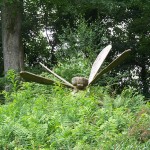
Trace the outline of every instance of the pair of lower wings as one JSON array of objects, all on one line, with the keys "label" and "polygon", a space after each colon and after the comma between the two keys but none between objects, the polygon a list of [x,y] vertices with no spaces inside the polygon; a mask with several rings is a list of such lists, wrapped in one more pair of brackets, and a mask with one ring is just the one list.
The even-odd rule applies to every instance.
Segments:
[{"label": "pair of lower wings", "polygon": [[[101,51],[95,60],[92,66],[88,81],[88,86],[92,84],[93,83],[105,73],[109,72],[112,69],[121,63],[128,55],[131,51],[130,49],[126,50],[121,54],[106,67],[102,70],[100,70],[101,66],[106,58],[112,47],[111,45],[108,45]],[[34,74],[26,71],[21,71],[20,74],[21,77],[25,79],[25,81],[30,81],[48,85],[55,84],[56,82],[56,81],[37,75]],[[61,84],[67,87],[71,88],[75,88],[71,83],[67,81],[63,78],[58,75],[41,63],[39,64],[47,70],[47,71],[51,73],[56,77],[62,81]]]}]

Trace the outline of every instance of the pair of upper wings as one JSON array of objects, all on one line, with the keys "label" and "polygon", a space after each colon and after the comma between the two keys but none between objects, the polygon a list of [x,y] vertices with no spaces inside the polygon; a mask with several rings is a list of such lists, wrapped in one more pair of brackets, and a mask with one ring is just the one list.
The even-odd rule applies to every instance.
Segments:
[{"label": "pair of upper wings", "polygon": [[[131,50],[130,49],[125,51],[114,60],[106,67],[102,70],[100,70],[101,66],[106,58],[112,47],[111,45],[108,45],[101,51],[95,60],[92,66],[88,81],[88,85],[92,84],[95,81],[101,76],[105,73],[109,71],[113,68],[115,67],[123,61],[128,55]],[[31,81],[44,84],[54,84],[56,81],[39,76],[25,71],[21,71],[23,72],[20,72],[21,77],[22,77],[27,81]],[[74,88],[74,86],[63,78],[58,75],[49,69],[41,63],[40,63],[44,68],[58,78],[63,82],[62,84],[68,87]]]}]

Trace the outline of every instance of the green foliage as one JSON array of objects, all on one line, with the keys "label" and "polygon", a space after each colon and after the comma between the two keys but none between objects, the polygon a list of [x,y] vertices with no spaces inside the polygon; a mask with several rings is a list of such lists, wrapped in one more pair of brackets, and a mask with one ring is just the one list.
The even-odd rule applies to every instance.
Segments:
[{"label": "green foliage", "polygon": [[0,107],[0,149],[66,149],[73,149],[77,150],[84,149],[102,149],[106,150],[111,149],[119,149],[123,150],[134,149],[143,149],[148,150],[150,145],[149,140],[149,134],[142,134],[149,131],[150,111],[149,113],[150,104],[143,104],[143,97],[130,88],[126,89],[119,95],[113,98],[108,93],[106,88],[97,86],[74,94],[68,89],[58,85],[52,86],[47,86],[30,83],[23,83],[21,88],[19,91],[11,93],[11,97],[13,101],[1,106]]},{"label": "green foliage", "polygon": [[4,102],[4,98],[2,92],[4,89],[5,83],[5,79],[4,78],[0,78],[0,104],[3,104]]},{"label": "green foliage", "polygon": [[[20,84],[19,75],[13,70],[9,70],[6,75],[5,78],[2,79],[2,85],[3,85],[1,90],[4,90],[2,91],[0,96],[2,97],[2,103],[5,101],[5,102],[10,101],[14,100],[12,99],[14,98],[10,95],[13,95],[10,93],[16,93],[18,90],[20,86]],[[3,95],[5,98],[5,99],[4,101],[3,99]]]},{"label": "green foliage", "polygon": [[17,92],[19,85],[19,75],[13,70],[9,70],[6,75],[6,79],[4,80],[6,80],[6,84],[10,86],[11,87],[11,91],[13,92]]},{"label": "green foliage", "polygon": [[5,79],[4,78],[0,78],[0,90],[3,90],[4,89]]},{"label": "green foliage", "polygon": [[[146,96],[148,97],[150,91],[149,90],[150,80],[148,79],[149,73],[149,68],[148,66],[150,65],[149,60],[150,52],[148,49],[150,45],[150,42],[147,42],[150,40],[149,31],[149,21],[150,15],[148,12],[147,14],[150,5],[150,1],[149,0],[141,1],[137,0],[133,1],[128,1],[125,0],[121,1],[115,1],[113,4],[113,10],[111,10],[110,18],[112,18],[107,23],[109,27],[113,29],[112,31],[108,29],[108,34],[109,34],[108,38],[112,41],[113,47],[114,52],[118,52],[124,50],[122,49],[126,49],[131,48],[132,52],[128,64],[130,63],[130,66],[128,66],[128,71],[129,69],[132,71],[137,69],[136,74],[139,78],[135,79],[133,79],[130,75],[130,71],[128,74],[128,83],[126,84],[136,87],[142,93]],[[124,69],[122,65],[122,68],[124,71],[127,70],[126,64]]]},{"label": "green foliage", "polygon": [[99,21],[95,22],[89,24],[83,17],[79,17],[75,20],[74,24],[76,28],[72,28],[71,26],[66,27],[62,30],[64,31],[63,34],[60,35],[59,38],[62,44],[60,48],[57,52],[56,54],[59,59],[59,60],[69,58],[75,57],[77,58],[79,57],[88,58],[92,60],[96,57],[96,53],[97,55],[100,51],[100,48],[107,43],[108,43],[108,41],[106,37],[104,28],[102,28],[102,24]]},{"label": "green foliage", "polygon": [[66,60],[65,62],[61,63],[59,63],[57,67],[54,67],[54,71],[58,74],[64,78],[69,81],[71,81],[72,78],[76,76],[81,76],[89,78],[88,77],[90,73],[90,66],[89,68],[90,63],[88,59],[84,59],[81,57],[77,58],[77,59],[73,57],[71,60]]}]

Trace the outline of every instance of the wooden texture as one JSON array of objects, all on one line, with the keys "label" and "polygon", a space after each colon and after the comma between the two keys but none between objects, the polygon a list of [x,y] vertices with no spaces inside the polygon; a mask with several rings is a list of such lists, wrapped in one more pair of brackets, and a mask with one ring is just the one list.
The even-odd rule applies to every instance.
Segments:
[{"label": "wooden texture", "polygon": [[[44,77],[42,77],[40,76],[26,71],[22,71],[21,70],[20,75],[25,81],[32,82],[40,83],[41,84],[52,85],[58,82],[55,81]],[[61,84],[67,87],[73,88],[64,83],[59,83]]]},{"label": "wooden texture", "polygon": [[4,66],[4,70],[6,74],[9,69],[15,69],[13,70],[19,71],[23,70],[23,64],[24,66],[23,57],[23,51],[21,37],[21,30],[22,20],[23,4],[22,0],[18,1],[14,1],[2,0],[2,22],[1,20],[2,26],[2,40],[3,50]]},{"label": "wooden texture", "polygon": [[99,54],[94,62],[92,66],[91,72],[89,78],[88,84],[90,84],[93,80],[98,72],[101,66],[106,58],[112,47],[113,46],[109,45],[103,49]]},{"label": "wooden texture", "polygon": [[94,82],[105,73],[109,72],[111,70],[122,62],[123,62],[123,60],[127,58],[127,57],[131,51],[130,49],[128,50],[126,50],[119,56],[113,61],[105,68],[97,74],[91,83],[92,84]]},{"label": "wooden texture", "polygon": [[39,64],[49,72],[59,79],[60,80],[62,81],[67,85],[73,88],[74,88],[74,86],[63,78],[58,75],[44,65],[44,64],[41,63]]}]

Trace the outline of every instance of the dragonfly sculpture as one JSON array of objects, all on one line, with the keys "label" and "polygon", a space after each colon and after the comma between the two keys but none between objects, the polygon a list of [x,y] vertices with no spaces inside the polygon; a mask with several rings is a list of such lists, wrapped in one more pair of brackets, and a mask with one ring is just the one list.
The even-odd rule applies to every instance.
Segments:
[{"label": "dragonfly sculpture", "polygon": [[[73,77],[72,79],[72,83],[71,83],[67,81],[63,78],[45,66],[44,64],[40,63],[41,66],[45,68],[45,69],[56,77],[60,80],[62,81],[59,83],[65,86],[70,88],[79,90],[83,90],[88,86],[92,84],[105,73],[106,73],[111,70],[118,65],[127,57],[131,50],[130,49],[126,50],[109,64],[108,66],[103,69],[100,69],[103,63],[106,58],[112,47],[111,45],[108,45],[101,51],[95,60],[92,66],[90,74],[88,79],[84,77]],[[21,77],[25,79],[25,81],[32,82],[40,83],[43,84],[52,85],[59,82],[48,78],[46,78],[32,73],[25,71],[21,71],[20,74]]]}]

